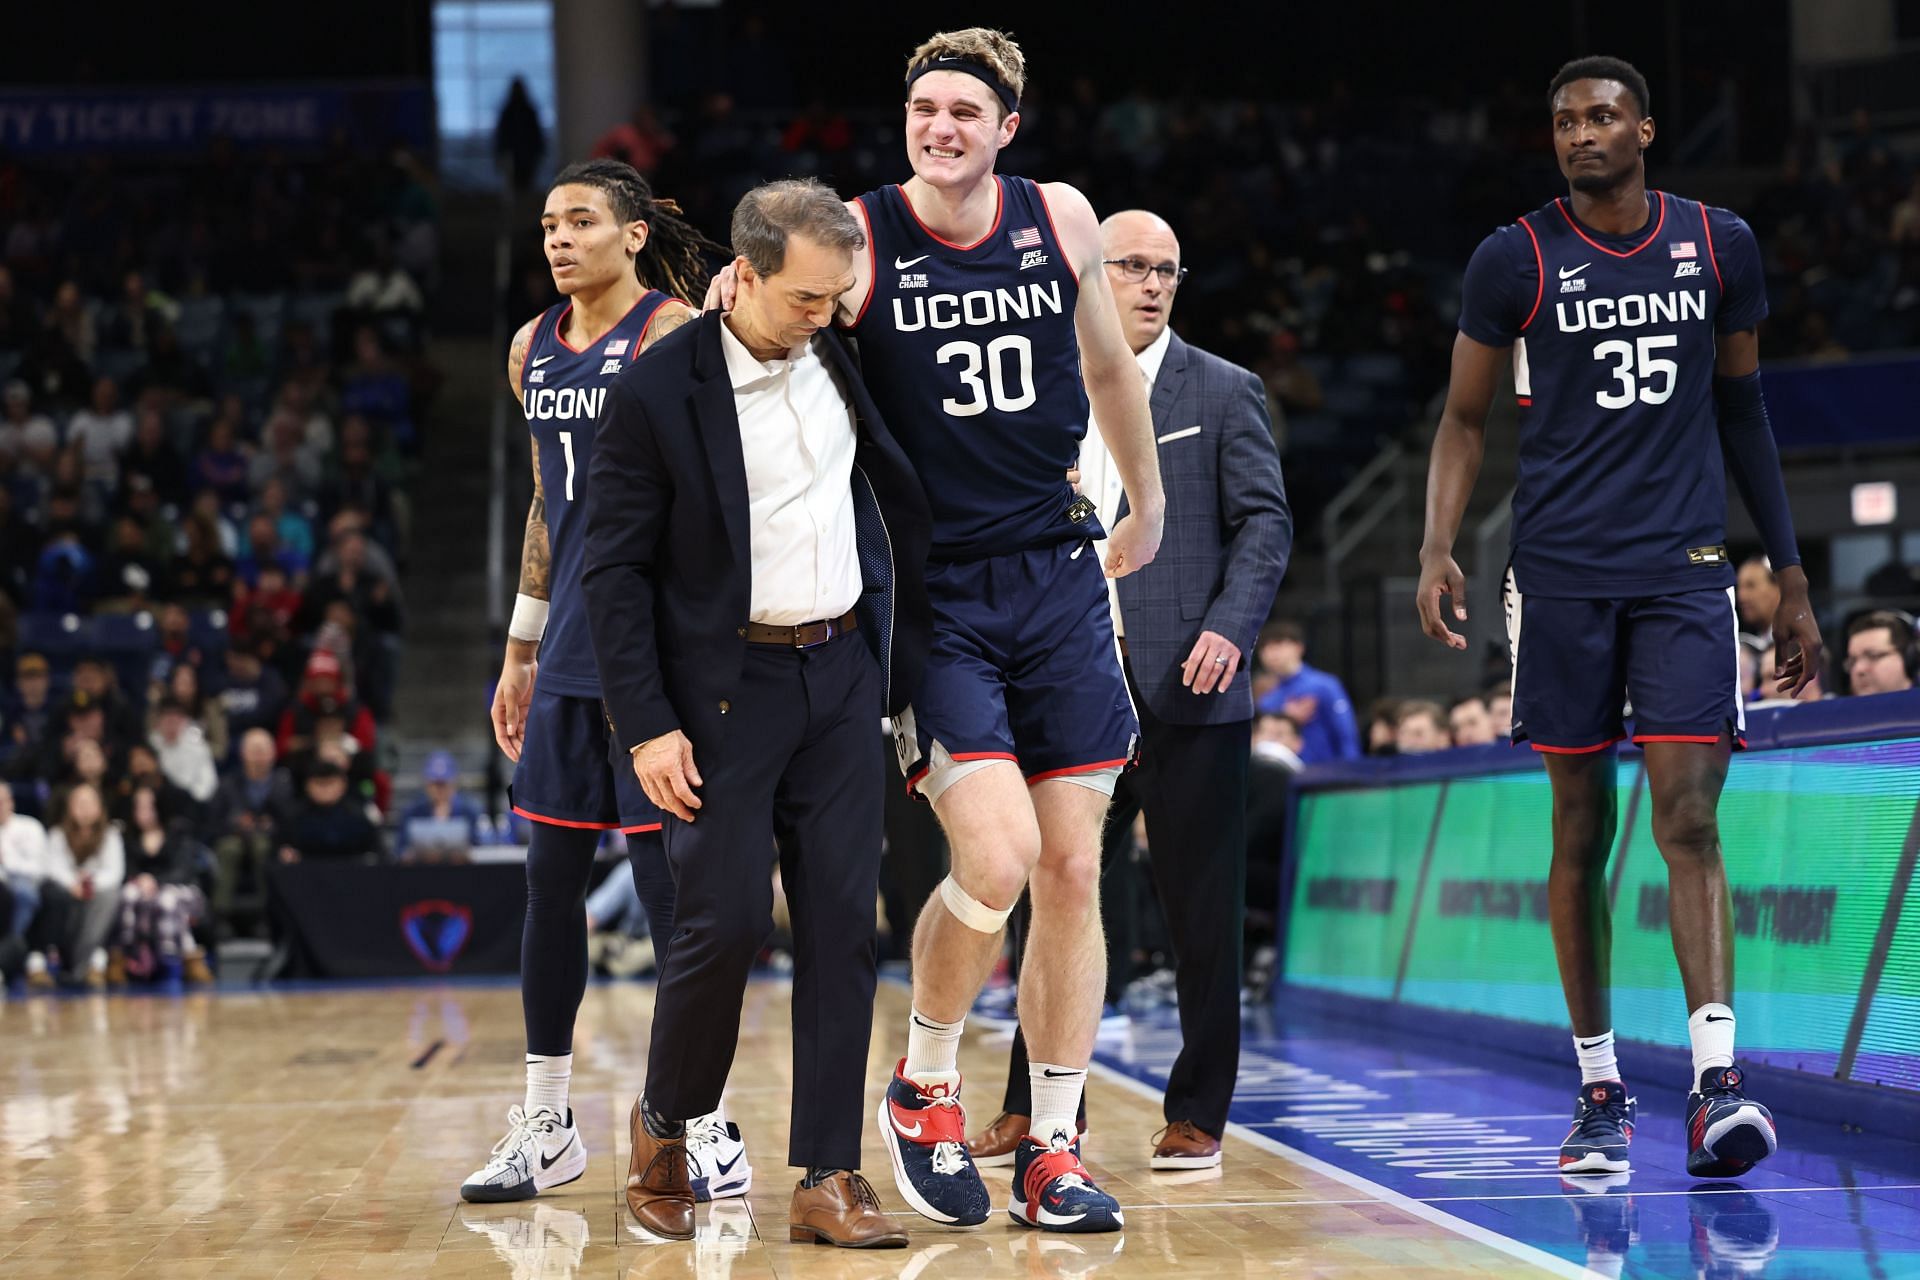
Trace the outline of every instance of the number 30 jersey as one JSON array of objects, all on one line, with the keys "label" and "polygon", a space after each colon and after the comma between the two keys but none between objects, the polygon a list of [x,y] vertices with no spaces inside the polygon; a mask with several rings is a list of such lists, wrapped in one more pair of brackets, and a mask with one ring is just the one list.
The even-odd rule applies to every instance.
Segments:
[{"label": "number 30 jersey", "polygon": [[1725,475],[1713,393],[1717,335],[1754,328],[1767,312],[1763,275],[1753,234],[1740,218],[1724,210],[1652,191],[1645,225],[1628,236],[1611,236],[1579,224],[1567,199],[1559,199],[1486,237],[1467,266],[1459,330],[1487,346],[1512,348],[1519,417],[1519,466],[1513,509],[1513,571],[1517,587],[1528,596],[1624,598],[1730,586],[1735,578],[1725,550]]},{"label": "number 30 jersey", "polygon": [[649,323],[669,296],[651,289],[611,329],[581,349],[569,346],[565,334],[572,303],[554,305],[537,320],[522,370],[521,398],[529,428],[537,444],[551,556],[551,595],[548,623],[539,651],[539,685],[543,690],[576,697],[600,698],[601,691],[580,582],[584,568],[586,482],[600,408],[613,381],[640,353]]},{"label": "number 30 jersey", "polygon": [[929,500],[933,519],[931,557],[939,561],[970,560],[1103,535],[1096,517],[1072,518],[1073,493],[1065,478],[1090,420],[1074,324],[1078,278],[1057,237],[1043,194],[1032,180],[998,175],[998,213],[986,237],[966,247],[943,240],[922,224],[899,186],[881,188],[857,199],[867,222],[872,285],[866,304],[850,327],[859,340],[864,380],[889,429],[912,459]]}]

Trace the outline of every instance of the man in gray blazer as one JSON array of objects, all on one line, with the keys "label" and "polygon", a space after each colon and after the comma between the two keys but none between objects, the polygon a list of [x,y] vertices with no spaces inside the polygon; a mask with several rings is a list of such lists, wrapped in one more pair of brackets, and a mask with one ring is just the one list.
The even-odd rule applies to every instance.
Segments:
[{"label": "man in gray blazer", "polygon": [[[1247,778],[1253,711],[1250,677],[1252,645],[1277,593],[1291,549],[1292,527],[1261,381],[1250,372],[1184,342],[1167,325],[1177,288],[1186,275],[1174,231],[1153,213],[1136,210],[1115,214],[1102,223],[1105,265],[1127,337],[1147,382],[1166,500],[1166,532],[1156,561],[1126,578],[1108,581],[1126,675],[1142,728],[1138,766],[1122,779],[1107,820],[1109,846],[1122,839],[1144,809],[1152,868],[1174,947],[1183,1048],[1169,1076],[1162,1129],[1150,1164],[1157,1169],[1207,1168],[1220,1164],[1220,1146],[1238,1065]],[[1006,1163],[1027,1125],[1025,1046],[1017,1035],[1003,1114],[967,1144],[977,1163]],[[1081,456],[1082,489],[1109,529],[1127,508],[1118,473],[1090,431]]]}]

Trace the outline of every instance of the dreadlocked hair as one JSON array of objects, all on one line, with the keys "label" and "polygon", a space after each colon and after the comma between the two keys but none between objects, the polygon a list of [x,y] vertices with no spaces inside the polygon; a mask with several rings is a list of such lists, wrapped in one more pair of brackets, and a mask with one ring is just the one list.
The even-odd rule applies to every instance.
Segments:
[{"label": "dreadlocked hair", "polygon": [[581,185],[597,189],[607,197],[612,213],[619,222],[646,221],[649,235],[635,261],[636,273],[641,282],[699,307],[715,263],[732,259],[730,252],[702,234],[686,221],[681,207],[673,200],[656,196],[644,177],[627,163],[602,157],[570,165],[557,174],[550,186]]}]

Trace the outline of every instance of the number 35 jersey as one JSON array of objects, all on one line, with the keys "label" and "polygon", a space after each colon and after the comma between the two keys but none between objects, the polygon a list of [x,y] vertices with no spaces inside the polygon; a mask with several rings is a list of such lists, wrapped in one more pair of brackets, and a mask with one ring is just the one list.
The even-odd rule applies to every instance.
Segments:
[{"label": "number 35 jersey", "polygon": [[669,297],[650,289],[612,328],[582,348],[571,347],[565,336],[572,303],[554,305],[537,321],[522,370],[522,405],[537,447],[551,555],[551,594],[548,624],[539,651],[539,685],[542,691],[598,699],[601,691],[580,582],[584,568],[586,485],[599,413],[610,385],[641,351],[650,321]]},{"label": "number 35 jersey", "polygon": [[1091,512],[1079,519],[1065,474],[1076,458],[1090,418],[1074,324],[1078,278],[1056,235],[1043,193],[1028,179],[997,176],[998,208],[991,230],[973,245],[956,245],[937,236],[918,219],[900,186],[883,187],[858,198],[867,225],[872,285],[866,304],[850,326],[859,341],[864,379],[886,423],[911,458],[927,494],[933,517],[931,557],[938,561],[960,561],[1007,554],[1104,534]]},{"label": "number 35 jersey", "polygon": [[1466,269],[1459,329],[1475,342],[1512,350],[1519,419],[1519,465],[1513,509],[1512,564],[1516,586],[1527,595],[1568,598],[1626,598],[1730,586],[1735,578],[1725,550],[1725,474],[1713,392],[1717,335],[1751,329],[1767,314],[1763,274],[1752,232],[1728,211],[1649,191],[1647,221],[1630,236],[1609,236],[1579,223],[1564,197],[1487,236]]}]

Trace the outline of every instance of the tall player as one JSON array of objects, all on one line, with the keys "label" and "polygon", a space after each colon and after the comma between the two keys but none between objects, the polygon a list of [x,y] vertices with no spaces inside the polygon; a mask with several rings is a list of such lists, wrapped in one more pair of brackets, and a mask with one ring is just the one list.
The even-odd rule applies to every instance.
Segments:
[{"label": "tall player", "polygon": [[[661,821],[608,730],[579,582],[584,542],[584,491],[600,405],[611,382],[641,351],[697,314],[688,303],[704,286],[703,254],[719,250],[678,217],[677,205],[655,197],[638,172],[618,161],[594,160],[570,166],[555,177],[540,220],[555,287],[566,300],[520,328],[508,353],[508,378],[530,424],[534,490],[525,530],[518,592],[492,715],[497,743],[516,764],[511,793],[514,811],[532,822],[521,972],[527,1043],[525,1100],[509,1111],[509,1132],[460,1190],[468,1201],[519,1200],[580,1177],[587,1157],[569,1103],[572,1030],[588,972],[584,901],[596,849],[608,829],[627,833],[632,870],[664,967],[672,928],[674,889],[658,834]],[[726,1173],[705,1183],[710,1196],[744,1194],[751,1174],[739,1153],[738,1131],[716,1115],[691,1125],[705,1140],[689,1149],[707,1155],[725,1150]]]},{"label": "tall player", "polygon": [[1588,57],[1563,65],[1550,84],[1553,139],[1569,193],[1486,237],[1468,265],[1448,396],[1433,447],[1417,603],[1425,633],[1457,650],[1467,647],[1442,616],[1441,596],[1451,596],[1454,619],[1467,617],[1464,579],[1451,551],[1481,461],[1486,415],[1509,360],[1519,404],[1520,458],[1505,595],[1514,666],[1513,734],[1544,754],[1554,800],[1548,911],[1583,1082],[1572,1127],[1559,1157],[1563,1174],[1627,1172],[1635,1108],[1616,1062],[1608,989],[1611,928],[1605,867],[1616,833],[1614,744],[1624,736],[1623,705],[1630,696],[1653,805],[1653,834],[1668,867],[1671,931],[1689,1012],[1692,1067],[1687,1115],[1688,1171],[1696,1177],[1737,1177],[1777,1148],[1770,1112],[1745,1096],[1734,1056],[1733,924],[1715,812],[1742,724],[1732,566],[1725,548],[1725,466],[1729,464],[1779,577],[1780,689],[1795,694],[1817,674],[1821,646],[1759,381],[1756,327],[1767,311],[1758,250],[1748,226],[1732,213],[1645,187],[1644,152],[1656,136],[1645,78],[1620,59]]},{"label": "tall player", "polygon": [[935,519],[927,581],[936,621],[926,678],[896,733],[910,784],[932,803],[952,845],[951,871],[921,912],[913,943],[913,1004],[906,1050],[878,1115],[901,1193],[917,1211],[942,1222],[979,1223],[989,1211],[987,1191],[967,1152],[956,1054],[965,1016],[999,953],[1006,917],[1029,886],[1033,913],[1018,1002],[1031,1053],[1033,1116],[1016,1152],[1010,1213],[1018,1223],[1063,1231],[1118,1230],[1122,1212],[1081,1166],[1075,1121],[1102,1007],[1105,956],[1097,894],[1102,824],[1119,772],[1131,759],[1138,729],[1117,657],[1104,582],[1090,545],[1102,533],[1092,505],[1063,482],[1093,411],[1133,505],[1110,534],[1105,573],[1119,577],[1151,562],[1161,539],[1164,503],[1143,378],[1120,326],[1103,267],[1100,228],[1088,201],[1073,187],[995,174],[998,155],[1016,136],[1025,68],[1020,48],[1002,32],[973,28],[936,35],[913,52],[906,74],[906,142],[914,177],[853,201],[870,239],[866,269],[842,304],[860,342],[869,390],[921,475]]}]

